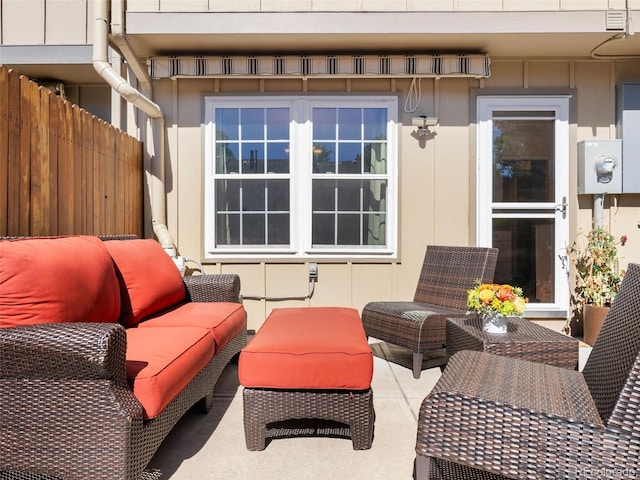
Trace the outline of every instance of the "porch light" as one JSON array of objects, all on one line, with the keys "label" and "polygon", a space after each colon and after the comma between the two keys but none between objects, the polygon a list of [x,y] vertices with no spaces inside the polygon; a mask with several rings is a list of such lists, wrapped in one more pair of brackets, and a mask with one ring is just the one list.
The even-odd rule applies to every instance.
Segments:
[{"label": "porch light", "polygon": [[412,125],[417,127],[417,132],[420,137],[426,136],[429,132],[430,134],[429,128],[438,125],[439,119],[438,117],[432,117],[423,115],[416,117],[412,117]]}]

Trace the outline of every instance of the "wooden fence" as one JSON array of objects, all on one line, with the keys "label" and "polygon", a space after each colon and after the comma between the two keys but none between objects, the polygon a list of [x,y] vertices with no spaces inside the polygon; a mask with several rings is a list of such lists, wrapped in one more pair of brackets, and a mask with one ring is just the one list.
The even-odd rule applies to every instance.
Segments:
[{"label": "wooden fence", "polygon": [[110,234],[143,234],[143,149],[139,141],[102,120],[15,72],[0,65],[0,236],[27,236],[81,234],[91,235]]}]

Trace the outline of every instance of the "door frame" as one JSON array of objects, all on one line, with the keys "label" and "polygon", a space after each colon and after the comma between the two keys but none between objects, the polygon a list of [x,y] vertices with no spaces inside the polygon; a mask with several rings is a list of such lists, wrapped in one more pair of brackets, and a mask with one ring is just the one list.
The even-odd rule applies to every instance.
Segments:
[{"label": "door frame", "polygon": [[[492,112],[501,110],[518,111],[555,111],[555,202],[540,202],[528,204],[529,208],[540,208],[549,210],[549,218],[555,218],[554,286],[554,303],[528,303],[525,316],[532,317],[566,318],[569,310],[569,289],[566,269],[563,260],[569,236],[569,210],[570,176],[569,172],[570,158],[570,126],[571,94],[504,94],[483,94],[478,91],[476,99],[476,119],[477,123],[476,148],[476,226],[476,241],[479,246],[492,246],[492,221],[493,217],[492,184],[493,144],[492,139],[493,127]],[[504,207],[505,203],[499,204]]]}]

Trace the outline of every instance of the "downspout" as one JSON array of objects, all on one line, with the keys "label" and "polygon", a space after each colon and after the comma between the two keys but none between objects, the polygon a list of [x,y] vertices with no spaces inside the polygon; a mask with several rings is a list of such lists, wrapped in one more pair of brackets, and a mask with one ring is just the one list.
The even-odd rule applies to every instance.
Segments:
[{"label": "downspout", "polygon": [[[110,11],[109,6],[109,0],[96,0],[94,7],[95,17],[93,29],[93,65],[98,74],[123,98],[148,115],[152,123],[152,132],[154,140],[154,150],[151,173],[147,176],[151,198],[151,210],[153,231],[162,247],[173,257],[176,253],[175,244],[168,231],[166,219],[165,166],[165,123],[164,116],[159,106],[131,85],[115,71],[108,61],[108,43]],[[131,50],[122,52],[126,60],[132,67],[142,85],[146,87],[147,93],[151,97],[151,81],[145,71],[131,54]]]}]

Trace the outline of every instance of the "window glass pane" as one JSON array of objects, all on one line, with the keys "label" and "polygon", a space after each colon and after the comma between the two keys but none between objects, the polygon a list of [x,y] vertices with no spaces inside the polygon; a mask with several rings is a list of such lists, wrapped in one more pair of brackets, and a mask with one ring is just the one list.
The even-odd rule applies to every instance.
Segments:
[{"label": "window glass pane", "polygon": [[239,143],[218,143],[216,146],[216,152],[215,167],[216,173],[222,174],[229,173],[239,173]]},{"label": "window glass pane", "polygon": [[336,139],[336,108],[313,108],[312,118],[313,128],[313,138],[320,140],[332,140]]},{"label": "window glass pane", "polygon": [[387,188],[388,180],[372,180],[363,182],[363,210],[366,212],[386,212]]},{"label": "window glass pane", "polygon": [[238,245],[240,244],[240,214],[220,213],[216,215],[216,244],[221,246]]},{"label": "window glass pane", "polygon": [[550,202],[554,201],[555,165],[554,149],[555,147],[554,120],[494,120],[493,125],[493,202]]},{"label": "window glass pane", "polygon": [[361,204],[360,200],[361,196],[361,181],[356,180],[337,181],[338,199],[338,211],[361,211]]},{"label": "window glass pane", "polygon": [[243,237],[242,244],[245,245],[266,245],[265,236],[265,214],[246,214],[242,216],[242,225],[243,229],[242,236]]},{"label": "window glass pane", "polygon": [[357,174],[361,173],[361,165],[362,161],[361,150],[361,143],[340,143],[338,146],[338,173],[349,174]]},{"label": "window glass pane", "polygon": [[363,241],[364,245],[386,245],[386,215],[382,214],[371,214],[369,215],[364,215],[363,220]]},{"label": "window glass pane", "polygon": [[267,140],[289,140],[289,127],[290,121],[288,108],[269,108],[266,113],[267,121],[266,119],[267,127]]},{"label": "window glass pane", "polygon": [[246,180],[242,182],[242,210],[246,212],[251,211],[256,211],[265,212],[265,180]]},{"label": "window glass pane", "polygon": [[387,147],[386,143],[376,143],[374,144],[365,144],[364,151],[365,162],[364,169],[365,173],[380,174],[387,174]]},{"label": "window glass pane", "polygon": [[554,219],[538,219],[518,218],[508,219],[499,218],[493,220],[493,246],[499,249],[498,259],[494,278],[497,283],[507,283],[522,287],[524,295],[532,302],[554,303],[555,286],[554,281],[555,241],[555,232]]},{"label": "window glass pane", "polygon": [[[387,180],[314,180],[312,190],[313,240],[314,244],[351,246],[372,245],[386,245],[386,194]],[[316,228],[322,229],[316,233]]]},{"label": "window glass pane", "polygon": [[289,180],[283,179],[278,179],[276,180],[267,180],[268,208],[268,212],[290,212],[290,195]]},{"label": "window glass pane", "polygon": [[244,143],[242,146],[242,173],[264,173],[264,156],[263,151],[264,145],[261,143]]},{"label": "window glass pane", "polygon": [[340,108],[338,112],[338,136],[339,140],[361,140],[362,115],[362,110],[358,108]]},{"label": "window glass pane", "polygon": [[315,245],[335,245],[335,218],[333,214],[314,214],[312,218],[312,243]]},{"label": "window glass pane", "polygon": [[264,140],[264,128],[265,122],[264,109],[260,108],[243,108],[241,111],[241,135],[243,140]]},{"label": "window glass pane", "polygon": [[364,108],[364,140],[387,140],[387,110],[382,108]]},{"label": "window glass pane", "polygon": [[235,108],[218,108],[215,112],[216,136],[216,140],[239,140],[239,109]]},{"label": "window glass pane", "polygon": [[271,143],[267,144],[267,173],[289,173],[289,155],[290,147],[289,143],[278,142],[276,143]]},{"label": "window glass pane", "polygon": [[337,245],[352,246],[361,245],[360,232],[361,232],[360,223],[360,215],[354,214],[338,214],[338,226]]},{"label": "window glass pane", "polygon": [[290,218],[289,214],[269,214],[267,218],[268,220],[268,245],[288,245],[290,236]]},{"label": "window glass pane", "polygon": [[336,207],[335,202],[335,187],[336,189],[335,181],[331,180],[313,180],[312,197],[312,209],[314,212],[319,211],[335,211]]},{"label": "window glass pane", "polygon": [[313,163],[313,173],[335,173],[335,157],[336,145],[333,143],[314,143],[312,155]]},{"label": "window glass pane", "polygon": [[240,212],[240,189],[241,181],[225,180],[220,179],[216,181],[216,212]]}]

